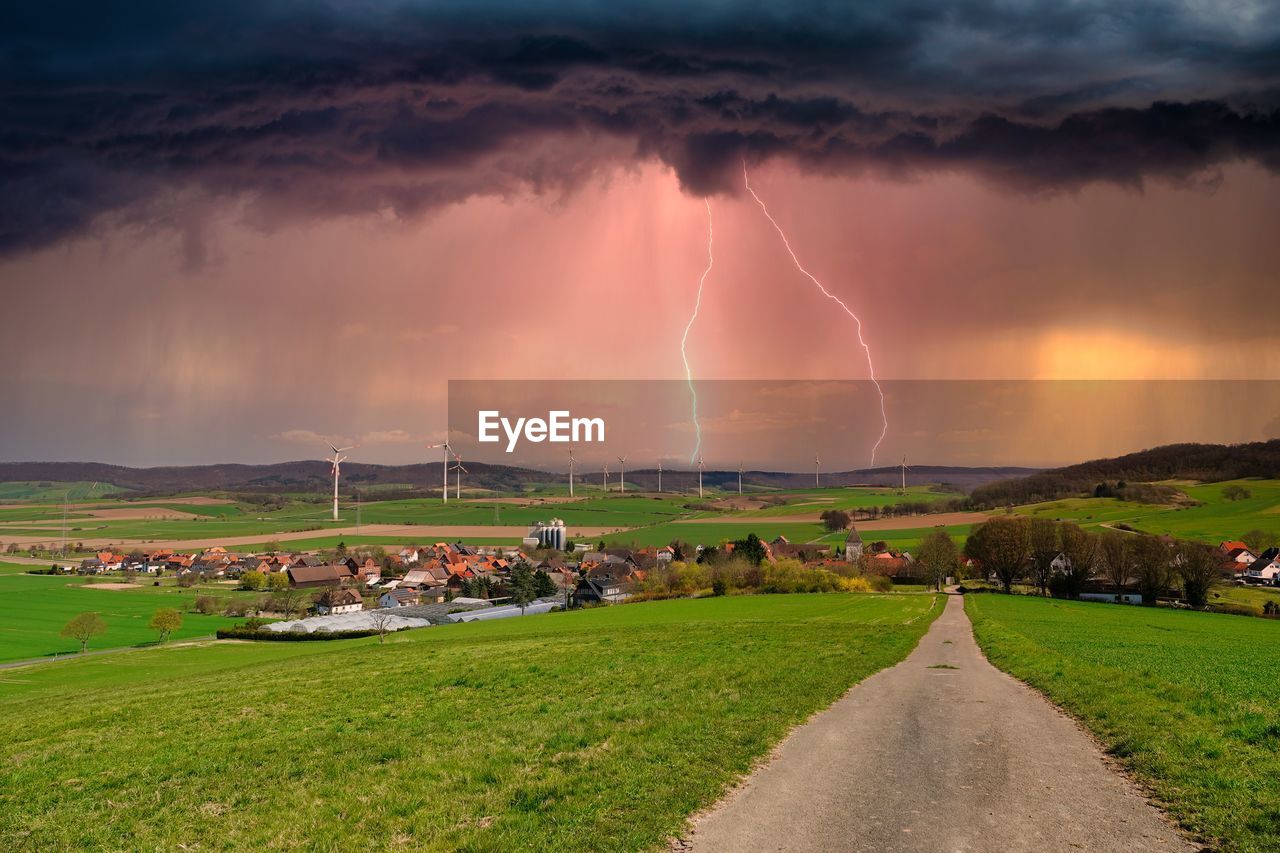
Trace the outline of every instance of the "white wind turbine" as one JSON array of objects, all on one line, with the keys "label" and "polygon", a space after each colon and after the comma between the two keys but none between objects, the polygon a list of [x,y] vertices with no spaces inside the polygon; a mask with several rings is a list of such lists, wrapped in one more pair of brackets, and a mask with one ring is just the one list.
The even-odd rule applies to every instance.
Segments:
[{"label": "white wind turbine", "polygon": [[339,483],[340,466],[348,457],[341,455],[345,452],[355,448],[355,446],[351,446],[338,448],[331,444],[330,445],[333,455],[332,459],[326,458],[326,461],[330,461],[332,466],[333,486],[333,496],[332,517],[334,521],[339,521],[338,495]]},{"label": "white wind turbine", "polygon": [[569,491],[570,497],[574,497],[574,479],[576,462],[572,447],[569,450]]},{"label": "white wind turbine", "polygon": [[907,470],[910,470],[908,465],[906,464],[907,460],[906,454],[904,454],[902,459],[901,468],[902,479],[901,480],[901,494],[905,494],[906,490],[906,482],[905,478]]},{"label": "white wind turbine", "polygon": [[460,502],[460,487],[461,473],[470,473],[462,464],[462,459],[458,454],[453,454],[456,461],[453,469],[455,472],[455,498]]},{"label": "white wind turbine", "polygon": [[740,497],[743,493],[742,484],[743,465],[741,462],[738,471],[738,493]]},{"label": "white wind turbine", "polygon": [[625,455],[617,457],[620,463],[620,492],[625,494],[625,463],[627,458]]},{"label": "white wind turbine", "polygon": [[602,476],[603,480],[603,489],[606,494],[608,491],[608,479],[609,471],[608,473],[607,463],[604,463]]},{"label": "white wind turbine", "polygon": [[449,456],[453,452],[447,437],[444,443],[426,445],[426,449],[442,448],[442,501],[447,504],[448,496],[448,484]]},{"label": "white wind turbine", "polygon": [[704,460],[702,456],[699,456],[698,463],[698,487],[700,500],[703,496],[703,480]]},{"label": "white wind turbine", "polygon": [[815,454],[814,460],[815,468],[815,488],[820,488],[819,481],[819,472],[820,460],[818,454]]},{"label": "white wind turbine", "polygon": [[660,459],[657,464],[657,490],[660,494],[662,490],[662,485],[661,481],[662,477],[662,464]]}]

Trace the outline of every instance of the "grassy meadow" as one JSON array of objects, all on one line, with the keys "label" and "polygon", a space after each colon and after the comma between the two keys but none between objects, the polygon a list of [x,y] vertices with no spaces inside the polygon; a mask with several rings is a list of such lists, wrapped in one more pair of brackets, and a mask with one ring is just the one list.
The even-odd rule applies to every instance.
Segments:
[{"label": "grassy meadow", "polygon": [[217,629],[235,623],[231,618],[189,612],[195,595],[209,595],[221,600],[247,594],[222,586],[201,586],[183,589],[170,582],[160,587],[150,586],[151,581],[136,589],[109,589],[76,577],[21,574],[30,567],[0,564],[0,663],[79,652],[79,643],[74,639],[63,639],[58,634],[73,616],[86,611],[99,612],[108,630],[90,641],[89,650],[126,647],[154,643],[158,635],[147,627],[153,613],[160,608],[173,608],[183,612],[183,626],[171,637],[171,641],[214,634]]},{"label": "grassy meadow", "polygon": [[1280,622],[1203,613],[1053,600],[1021,596],[975,595],[965,598],[977,640],[992,663],[1037,688],[1085,724],[1141,780],[1184,827],[1230,850],[1280,850]]},{"label": "grassy meadow", "polygon": [[226,643],[151,650],[7,672],[0,680],[0,739],[8,748],[0,769],[0,843],[5,849],[251,847],[486,849],[641,849],[658,847],[681,831],[689,814],[711,803],[797,724],[838,697],[853,683],[905,656],[941,609],[934,596],[831,594],[735,597],[657,602],[420,630],[392,636],[384,646],[373,639],[317,644]]}]

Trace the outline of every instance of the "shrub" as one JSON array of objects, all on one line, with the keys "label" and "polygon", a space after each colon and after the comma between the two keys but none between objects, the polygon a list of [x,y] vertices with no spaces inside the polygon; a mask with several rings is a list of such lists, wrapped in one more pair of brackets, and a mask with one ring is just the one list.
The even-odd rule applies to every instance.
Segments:
[{"label": "shrub", "polygon": [[208,615],[215,613],[218,605],[216,600],[210,596],[202,595],[196,597],[193,605],[195,612]]}]

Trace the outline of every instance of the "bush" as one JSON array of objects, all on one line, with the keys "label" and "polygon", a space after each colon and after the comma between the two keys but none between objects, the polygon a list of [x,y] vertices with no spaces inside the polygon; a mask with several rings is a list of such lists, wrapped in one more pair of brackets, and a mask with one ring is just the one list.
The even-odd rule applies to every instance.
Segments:
[{"label": "bush", "polygon": [[198,613],[206,615],[211,615],[217,611],[218,603],[212,596],[201,595],[196,597],[193,606],[194,610]]}]

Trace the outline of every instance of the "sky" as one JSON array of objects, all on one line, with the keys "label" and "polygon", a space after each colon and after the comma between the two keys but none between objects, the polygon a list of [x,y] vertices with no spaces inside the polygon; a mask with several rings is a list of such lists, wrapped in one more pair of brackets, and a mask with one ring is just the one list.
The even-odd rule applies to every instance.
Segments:
[{"label": "sky", "polygon": [[[1280,262],[1280,10],[1273,3],[866,3],[851,10],[824,3],[482,3],[133,3],[124,11],[90,3],[11,4],[0,12],[0,353],[0,460],[90,460],[142,465],[314,458],[325,438],[360,444],[362,462],[420,462],[445,430],[449,379],[684,379],[681,339],[705,281],[685,352],[695,379],[867,379],[869,366],[852,320],[801,274],[743,182],[748,177],[806,269],[859,316],[876,374],[883,379],[1280,379],[1280,341],[1273,312]],[[883,452],[944,465],[954,451],[892,421]],[[1029,427],[998,464],[1044,464]],[[1116,453],[1166,439],[1164,430],[1130,432]],[[866,463],[864,446],[833,449],[850,467]],[[1260,438],[1280,414],[1257,411]]]}]

